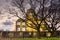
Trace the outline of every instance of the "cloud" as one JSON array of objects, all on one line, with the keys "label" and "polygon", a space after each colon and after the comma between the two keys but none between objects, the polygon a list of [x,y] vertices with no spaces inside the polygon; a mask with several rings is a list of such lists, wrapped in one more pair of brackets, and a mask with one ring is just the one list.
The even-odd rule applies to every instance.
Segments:
[{"label": "cloud", "polygon": [[5,20],[7,21],[3,22],[3,25],[13,25],[13,22]]}]

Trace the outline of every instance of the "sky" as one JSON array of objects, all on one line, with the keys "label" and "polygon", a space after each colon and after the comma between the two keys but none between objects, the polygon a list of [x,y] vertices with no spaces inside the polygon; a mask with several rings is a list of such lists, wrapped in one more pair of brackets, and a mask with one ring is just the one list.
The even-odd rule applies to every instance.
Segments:
[{"label": "sky", "polygon": [[[15,23],[18,19],[16,16],[14,16],[12,14],[9,14],[8,7],[16,9],[17,12],[20,13],[18,12],[18,8],[11,6],[11,2],[12,0],[0,0],[0,11],[2,14],[0,14],[0,30],[6,31],[6,30],[9,30],[9,31],[14,31]],[[28,7],[30,7],[29,4],[25,5],[26,8],[29,9]],[[53,3],[55,3],[58,4],[58,0],[53,1]],[[47,5],[44,6],[48,7],[50,5],[48,1]],[[22,17],[22,14],[19,15]],[[27,6],[28,6],[28,7]]]},{"label": "sky", "polygon": [[[18,21],[18,17],[14,16],[15,15],[10,14],[8,10],[10,9],[8,8],[12,9],[16,9],[15,10],[19,15],[22,19],[23,17],[23,15],[20,11],[16,6],[14,8],[11,3],[12,0],[0,0],[0,12],[3,14],[0,14],[0,30],[7,31],[5,30],[14,31],[16,24],[17,19]],[[26,9],[27,8],[28,10],[28,7],[27,6],[29,6],[29,4],[27,4]]]},{"label": "sky", "polygon": [[0,0],[0,10],[2,14],[0,14],[0,30],[7,31],[7,30],[10,31],[14,31],[15,23],[16,22],[18,18],[14,16],[14,18],[12,14],[11,13],[10,15],[7,9],[9,5],[11,8],[11,3],[10,5],[11,1],[12,0]]}]

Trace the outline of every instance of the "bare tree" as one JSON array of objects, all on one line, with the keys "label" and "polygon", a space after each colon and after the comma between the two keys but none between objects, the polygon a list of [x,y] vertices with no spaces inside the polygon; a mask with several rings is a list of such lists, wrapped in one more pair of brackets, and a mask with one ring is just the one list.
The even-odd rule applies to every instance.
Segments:
[{"label": "bare tree", "polygon": [[[33,16],[35,21],[36,21],[37,24],[35,24],[32,20],[29,19],[26,17],[29,20],[35,25],[35,27],[40,37],[40,27],[42,22],[44,21],[47,24],[45,20],[46,19],[46,17],[48,14],[45,15],[44,11],[46,11],[44,10],[46,8],[44,7],[44,0],[42,1],[42,0],[30,0],[28,2],[30,4],[31,8],[34,13],[34,16]],[[13,3],[19,8],[23,14],[27,14],[25,13],[25,9],[23,4],[25,0],[15,0]],[[41,22],[38,24],[37,20],[38,21],[38,18],[41,18]],[[39,7],[37,12],[36,12],[36,8]],[[26,15],[27,16],[27,15]],[[34,16],[35,16],[35,17]],[[33,27],[32,28],[33,28]]]},{"label": "bare tree", "polygon": [[54,33],[56,34],[56,32],[59,27],[56,26],[60,21],[59,22],[60,18],[59,16],[60,16],[58,9],[58,6],[56,6],[60,4],[56,4],[52,2],[55,0],[52,0],[51,3],[50,9],[49,10],[49,14],[50,12],[49,16],[51,20],[50,21],[51,25],[50,23],[50,31],[52,34],[52,36],[55,36]]},{"label": "bare tree", "polygon": [[[40,38],[40,27],[44,20],[45,24],[46,25],[49,27],[46,27],[48,31],[49,32],[55,32],[57,28],[58,30],[59,26],[58,28],[54,27],[57,25],[58,21],[55,19],[58,19],[56,18],[60,16],[58,16],[57,7],[51,5],[53,4],[52,1],[53,0],[13,0],[13,4],[18,7],[23,14],[23,16],[24,14],[26,19],[31,21],[35,26],[35,28],[33,27],[31,27],[35,29],[36,29],[39,35]],[[27,5],[27,2],[30,6],[30,10],[29,10],[32,14],[33,12],[33,15],[34,21],[28,18],[27,17],[25,10],[26,12],[25,8],[26,9],[24,5]],[[49,22],[45,20],[47,20],[48,17],[50,19],[51,18],[50,22],[51,24],[51,28],[50,25],[46,22]],[[41,19],[39,24],[38,22],[37,22],[39,18]],[[34,23],[35,20],[36,23]],[[30,28],[32,25],[31,23],[31,25]],[[28,5],[27,7],[29,7]],[[18,15],[17,17],[19,17]],[[28,12],[28,11],[27,10],[27,12]],[[17,16],[17,13],[16,14]],[[29,26],[29,25],[28,24],[28,26]],[[53,31],[51,31],[51,30],[52,30]]]}]

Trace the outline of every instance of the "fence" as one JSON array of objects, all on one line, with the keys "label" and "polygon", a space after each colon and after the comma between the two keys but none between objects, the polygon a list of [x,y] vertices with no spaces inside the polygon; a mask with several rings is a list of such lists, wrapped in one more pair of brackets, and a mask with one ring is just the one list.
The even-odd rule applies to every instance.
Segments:
[{"label": "fence", "polygon": [[[39,33],[35,32],[29,32],[23,31],[25,32],[20,31],[16,32],[10,31],[0,31],[0,37],[10,37],[23,38],[28,38],[26,37],[31,38],[39,37],[36,35]],[[41,37],[46,37],[50,35],[46,34],[49,32],[39,32],[41,33]],[[60,32],[58,31],[56,32],[57,36],[55,37],[60,37]]]}]

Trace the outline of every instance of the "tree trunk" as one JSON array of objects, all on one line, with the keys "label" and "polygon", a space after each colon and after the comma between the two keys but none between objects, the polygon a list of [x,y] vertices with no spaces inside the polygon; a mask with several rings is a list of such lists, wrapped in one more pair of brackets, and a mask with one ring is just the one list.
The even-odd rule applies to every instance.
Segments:
[{"label": "tree trunk", "polygon": [[40,29],[39,27],[37,30],[37,34],[38,38],[41,38]]},{"label": "tree trunk", "polygon": [[52,37],[55,37],[56,35],[56,31],[52,31],[51,35],[52,33]]}]

